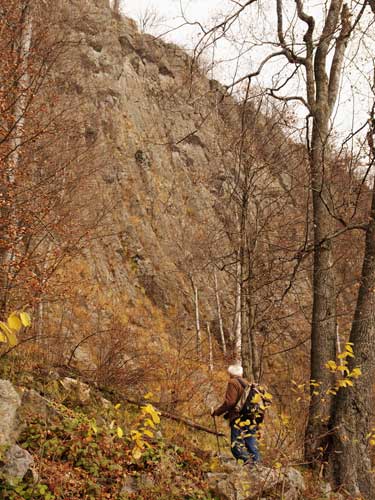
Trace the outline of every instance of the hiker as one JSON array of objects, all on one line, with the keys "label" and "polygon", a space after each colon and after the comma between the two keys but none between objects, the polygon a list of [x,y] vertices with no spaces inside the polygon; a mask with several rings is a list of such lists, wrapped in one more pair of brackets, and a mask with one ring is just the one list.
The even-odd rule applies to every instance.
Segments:
[{"label": "hiker", "polygon": [[228,366],[229,379],[223,404],[211,412],[212,417],[223,415],[225,419],[229,420],[231,432],[231,451],[236,460],[241,460],[246,464],[256,463],[260,461],[260,455],[257,444],[256,435],[258,428],[258,423],[250,420],[248,417],[240,415],[240,412],[236,409],[236,405],[249,382],[242,378],[243,374],[243,367],[237,364]]}]

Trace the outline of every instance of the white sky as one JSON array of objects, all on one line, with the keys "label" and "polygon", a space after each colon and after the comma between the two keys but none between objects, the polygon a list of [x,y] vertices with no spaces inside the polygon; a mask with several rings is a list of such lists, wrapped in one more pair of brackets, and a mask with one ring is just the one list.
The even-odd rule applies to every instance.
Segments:
[{"label": "white sky", "polygon": [[[197,25],[180,27],[176,30],[172,30],[184,23],[184,18],[190,22],[199,22],[206,27],[214,24],[215,17],[220,14],[236,7],[234,2],[230,0],[122,0],[122,7],[123,13],[139,22],[147,10],[157,13],[158,18],[151,29],[145,30],[157,36],[171,30],[163,39],[179,44],[189,51],[194,47],[202,33]],[[335,126],[341,137],[346,137],[351,130],[359,127],[367,118],[370,105],[368,85],[361,83],[359,87],[357,81],[361,81],[360,72],[354,69],[349,77],[349,71],[344,72],[339,111],[335,117]],[[258,45],[256,54],[251,51],[242,56],[240,66],[236,66],[237,54],[244,51],[244,47],[239,44],[235,40],[231,43],[224,41],[217,44],[214,54],[206,54],[206,62],[213,55],[216,62],[215,67],[209,72],[208,76],[219,80],[224,83],[228,83],[251,70],[255,69],[264,55],[263,48]],[[273,60],[264,73],[261,79],[253,82],[261,86],[270,85],[272,77],[277,67],[277,61]],[[248,37],[248,27],[246,23],[235,28],[242,33],[238,40]],[[257,35],[259,40],[270,39],[270,31],[255,35],[251,34],[253,43]],[[272,2],[272,9],[268,12],[269,16],[268,21],[273,24],[274,8]],[[256,22],[257,11],[254,3],[254,9],[248,9]],[[298,91],[298,85],[293,78],[293,95]],[[316,8],[312,4],[320,5],[315,2],[304,2],[312,9]],[[361,69],[365,66],[356,55]],[[270,5],[270,0],[266,0],[262,7]],[[301,95],[304,95],[304,85],[302,81]],[[269,45],[264,45],[264,51],[269,51]],[[306,112],[300,108],[301,117]],[[368,73],[372,71],[372,65],[369,66]],[[219,60],[226,61],[218,65]],[[264,18],[259,25],[264,24]]]}]

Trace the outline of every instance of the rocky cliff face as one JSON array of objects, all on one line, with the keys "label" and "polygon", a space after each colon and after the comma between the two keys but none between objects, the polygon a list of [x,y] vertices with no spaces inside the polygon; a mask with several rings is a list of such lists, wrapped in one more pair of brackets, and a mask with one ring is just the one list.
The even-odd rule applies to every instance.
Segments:
[{"label": "rocky cliff face", "polygon": [[[209,249],[219,221],[216,205],[222,191],[226,171],[234,161],[221,112],[224,108],[223,95],[217,84],[208,80],[191,68],[191,62],[187,54],[177,47],[138,33],[134,23],[113,14],[104,1],[75,3],[73,12],[61,10],[69,40],[75,43],[69,49],[67,66],[61,64],[58,74],[63,92],[62,96],[80,117],[88,147],[95,151],[95,167],[86,188],[98,195],[88,201],[87,210],[104,216],[98,223],[97,234],[85,251],[84,258],[75,261],[72,271],[81,273],[82,283],[78,288],[82,306],[94,311],[100,308],[124,324],[140,322],[143,327],[154,328],[146,317],[151,315],[161,321],[178,316],[183,323],[185,313],[187,324],[193,324],[191,276],[203,287],[202,306],[208,320],[213,317],[214,301],[209,306],[208,295],[213,283],[208,281],[211,271],[194,272],[208,264]],[[235,108],[235,103],[228,97],[228,106]],[[74,61],[75,71],[71,71],[70,61]]]},{"label": "rocky cliff face", "polygon": [[[95,329],[109,331],[113,342],[137,342],[138,348],[147,349],[153,344],[157,353],[171,348],[194,337],[194,315],[192,281],[198,287],[202,322],[214,324],[217,318],[212,263],[227,253],[232,235],[228,222],[237,218],[227,210],[229,178],[234,179],[237,166],[239,107],[217,82],[208,80],[193,64],[188,55],[179,48],[138,32],[133,21],[115,15],[104,0],[81,1],[60,4],[60,19],[70,46],[56,71],[62,102],[68,105],[79,122],[92,166],[80,195],[83,201],[82,217],[97,218],[97,224],[81,255],[74,258],[64,272],[66,280],[71,281],[71,303],[66,301],[58,323],[68,337],[73,330],[83,338]],[[282,190],[290,190],[291,177],[279,177],[285,162],[277,158],[279,171],[263,169],[256,182],[275,197]],[[219,271],[218,278],[226,327],[232,328],[234,299],[235,278]],[[109,350],[108,339],[99,341],[99,335],[74,351],[74,357],[84,360],[88,356],[98,364],[103,363]]]}]

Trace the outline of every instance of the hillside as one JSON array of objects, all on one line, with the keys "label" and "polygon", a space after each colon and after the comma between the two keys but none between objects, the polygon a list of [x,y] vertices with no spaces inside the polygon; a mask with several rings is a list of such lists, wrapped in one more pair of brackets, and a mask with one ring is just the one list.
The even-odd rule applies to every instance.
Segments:
[{"label": "hillside", "polygon": [[[104,0],[59,0],[4,4],[0,24],[2,35],[0,157],[1,177],[0,208],[0,499],[90,499],[243,500],[250,498],[329,499],[351,498],[343,481],[334,479],[335,494],[328,482],[336,474],[337,457],[334,439],[344,448],[347,438],[337,434],[334,422],[341,395],[367,385],[361,369],[371,344],[360,344],[359,357],[349,336],[361,274],[364,236],[372,219],[368,211],[371,192],[367,178],[358,174],[363,158],[327,139],[318,167],[323,169],[322,192],[311,188],[316,179],[308,128],[300,130],[299,117],[280,99],[256,86],[250,76],[235,89],[208,78],[204,57],[194,58],[179,47],[138,31],[135,22],[120,15]],[[239,467],[231,457],[227,422],[209,417],[222,399],[227,380],[227,364],[242,364],[246,378],[264,384],[274,400],[259,436],[263,463],[255,469]],[[369,462],[368,443],[375,443],[370,414],[364,411],[365,427],[372,430],[363,440]],[[316,202],[325,214],[323,237],[317,237]],[[312,422],[314,439],[305,434],[308,417]],[[307,447],[316,446],[317,457],[308,458]],[[317,263],[321,256],[330,254],[324,266]],[[321,334],[329,323],[330,336]]]}]

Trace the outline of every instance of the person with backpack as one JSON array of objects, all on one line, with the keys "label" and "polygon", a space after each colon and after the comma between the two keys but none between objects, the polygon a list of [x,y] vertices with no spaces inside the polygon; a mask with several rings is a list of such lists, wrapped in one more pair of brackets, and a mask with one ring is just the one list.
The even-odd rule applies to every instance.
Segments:
[{"label": "person with backpack", "polygon": [[[260,424],[263,420],[264,416],[264,410],[269,403],[265,400],[270,400],[271,396],[267,393],[259,386],[254,383],[250,383],[243,378],[243,369],[241,365],[236,364],[228,367],[229,378],[224,401],[218,408],[214,409],[211,413],[213,417],[222,415],[229,421],[231,432],[231,450],[233,455],[237,461],[241,460],[244,464],[255,464],[259,462],[261,458],[258,448],[256,436]],[[264,396],[268,394],[268,399]]]}]

